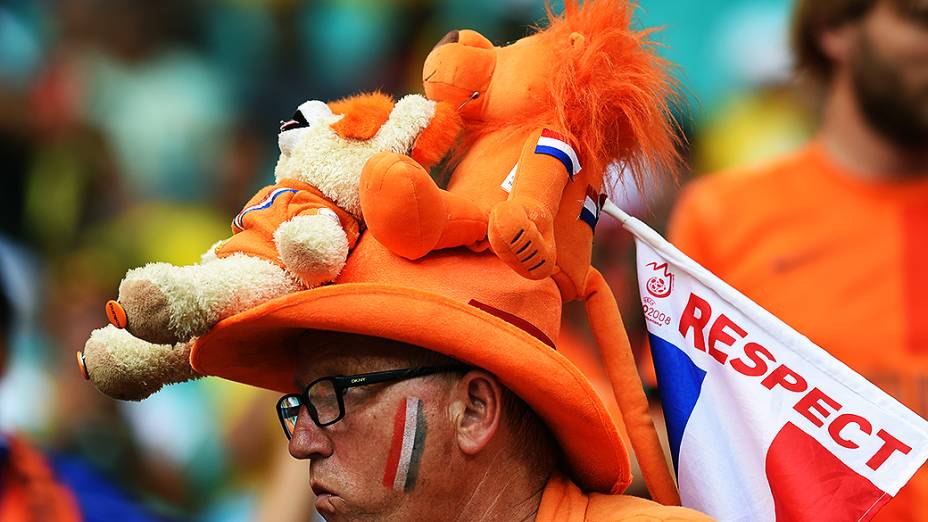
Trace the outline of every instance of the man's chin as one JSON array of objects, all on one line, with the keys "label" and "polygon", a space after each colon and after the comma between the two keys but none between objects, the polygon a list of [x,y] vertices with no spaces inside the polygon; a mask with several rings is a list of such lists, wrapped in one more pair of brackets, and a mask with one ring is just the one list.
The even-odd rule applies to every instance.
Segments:
[{"label": "man's chin", "polygon": [[[317,513],[328,522],[369,522],[387,520],[399,520],[403,517],[396,518],[396,510],[388,509],[384,510],[379,507],[363,503],[359,504],[350,501],[335,493],[321,492],[315,498],[314,505]],[[369,500],[366,495],[362,499]]]},{"label": "man's chin", "polygon": [[347,505],[344,499],[337,495],[329,493],[324,493],[316,496],[314,504],[316,510],[324,519],[328,521],[349,520]]}]

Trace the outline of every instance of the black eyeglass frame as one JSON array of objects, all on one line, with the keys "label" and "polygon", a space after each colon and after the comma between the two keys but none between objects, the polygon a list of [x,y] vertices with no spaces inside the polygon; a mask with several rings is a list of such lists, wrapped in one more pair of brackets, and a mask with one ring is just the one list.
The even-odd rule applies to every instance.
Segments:
[{"label": "black eyeglass frame", "polygon": [[[352,375],[325,376],[315,380],[308,384],[301,393],[284,395],[278,400],[276,408],[279,419],[286,436],[289,440],[292,435],[287,427],[283,404],[287,399],[296,398],[299,402],[300,409],[305,406],[313,422],[320,427],[327,427],[341,420],[345,416],[344,393],[349,388],[393,381],[399,381],[441,373],[452,372],[465,372],[472,367],[462,364],[454,364],[430,367],[421,367],[382,371]],[[314,386],[323,381],[331,382],[335,391],[339,412],[335,419],[324,423],[320,422],[316,408],[309,399],[309,390]]]}]

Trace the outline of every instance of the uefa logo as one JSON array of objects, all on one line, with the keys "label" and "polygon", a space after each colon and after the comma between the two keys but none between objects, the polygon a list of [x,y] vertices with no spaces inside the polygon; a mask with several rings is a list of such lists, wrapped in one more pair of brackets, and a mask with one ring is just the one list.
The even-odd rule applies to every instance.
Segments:
[{"label": "uefa logo", "polygon": [[645,285],[649,294],[656,298],[665,298],[669,296],[673,289],[674,275],[670,272],[668,263],[659,264],[654,262],[645,265],[656,273],[646,281]]}]

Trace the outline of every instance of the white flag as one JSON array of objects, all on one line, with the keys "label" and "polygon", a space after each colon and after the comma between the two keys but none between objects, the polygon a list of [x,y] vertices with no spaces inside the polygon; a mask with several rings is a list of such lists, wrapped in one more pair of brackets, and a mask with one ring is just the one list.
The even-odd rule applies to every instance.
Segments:
[{"label": "white flag", "polygon": [[928,423],[838,360],[683,254],[649,227],[607,202],[604,211],[619,220],[636,238],[639,287],[683,505],[706,513],[722,521],[869,520],[912,476],[928,458]]}]

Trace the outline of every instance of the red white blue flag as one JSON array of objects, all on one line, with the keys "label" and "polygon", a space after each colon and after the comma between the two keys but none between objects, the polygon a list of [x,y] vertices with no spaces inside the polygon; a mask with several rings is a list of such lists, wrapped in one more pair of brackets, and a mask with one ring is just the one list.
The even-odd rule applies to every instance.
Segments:
[{"label": "red white blue flag", "polygon": [[607,202],[604,211],[620,220],[636,239],[639,288],[683,505],[705,512],[721,521],[867,521],[900,490],[928,458],[928,423],[819,347],[680,252],[644,224]]},{"label": "red white blue flag", "polygon": [[565,136],[557,132],[547,129],[543,129],[535,148],[535,153],[548,155],[554,157],[562,163],[571,179],[582,169],[576,152],[570,144]]},{"label": "red white blue flag", "polygon": [[599,219],[601,210],[606,198],[605,194],[598,194],[592,187],[588,187],[586,195],[582,205],[580,214],[578,218],[588,224],[594,231]]}]

